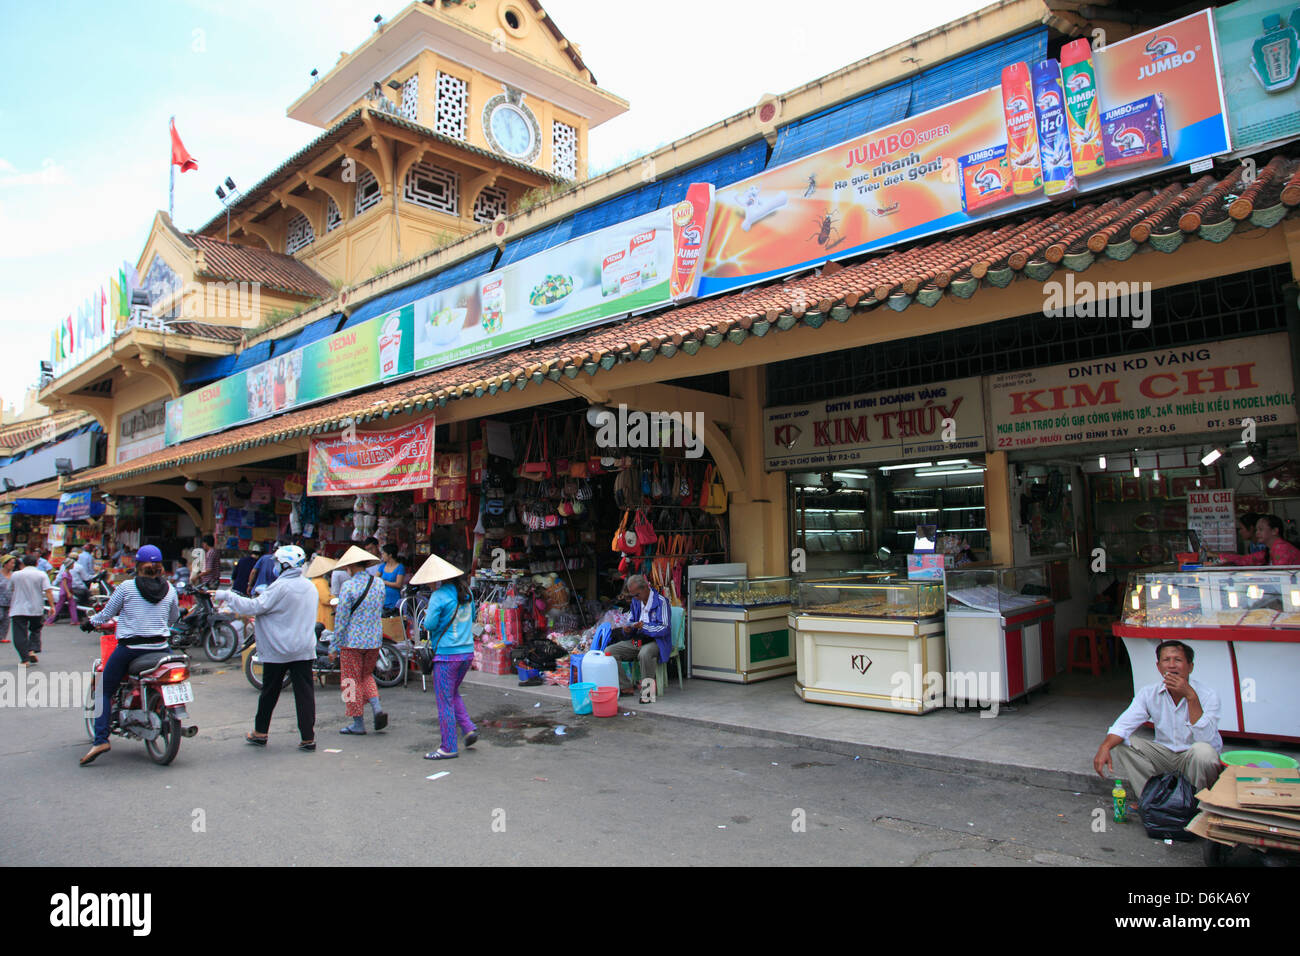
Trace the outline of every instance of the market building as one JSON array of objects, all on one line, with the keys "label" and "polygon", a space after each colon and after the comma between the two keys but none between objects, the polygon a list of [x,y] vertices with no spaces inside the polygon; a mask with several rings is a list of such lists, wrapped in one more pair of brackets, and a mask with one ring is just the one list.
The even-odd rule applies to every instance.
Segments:
[{"label": "market building", "polygon": [[[602,89],[539,5],[414,3],[289,108],[325,133],[193,235],[160,218],[139,270],[165,254],[182,287],[224,249],[242,264],[215,273],[228,281],[281,277],[275,294],[308,306],[282,320],[225,321],[202,311],[159,332],[167,358],[142,328],[123,335],[124,367],[67,370],[43,389],[43,402],[90,411],[114,437],[123,418],[165,398],[164,447],[64,478],[62,488],[172,501],[198,525],[215,527],[231,553],[256,540],[301,532],[331,552],[372,531],[415,556],[434,550],[496,569],[500,584],[555,596],[541,631],[583,631],[630,571],[643,571],[677,603],[690,604],[691,580],[731,568],[744,578],[702,588],[684,655],[693,675],[741,682],[792,675],[804,699],[921,714],[945,702],[929,673],[997,674],[978,699],[1015,700],[1067,669],[1069,653],[1142,651],[1136,682],[1161,631],[1190,627],[1225,690],[1225,730],[1290,738],[1276,677],[1294,660],[1292,572],[1202,583],[1175,577],[1195,545],[1235,552],[1234,518],[1246,512],[1296,516],[1296,205],[1300,203],[1299,105],[1271,99],[1296,31],[1258,0],[1183,15],[1027,1],[997,4],[784,94],[601,177],[583,177],[587,130],[627,107]],[[1265,700],[1227,702],[1246,662]],[[1253,75],[1220,65],[1244,50]],[[382,459],[403,465],[356,485]]]}]

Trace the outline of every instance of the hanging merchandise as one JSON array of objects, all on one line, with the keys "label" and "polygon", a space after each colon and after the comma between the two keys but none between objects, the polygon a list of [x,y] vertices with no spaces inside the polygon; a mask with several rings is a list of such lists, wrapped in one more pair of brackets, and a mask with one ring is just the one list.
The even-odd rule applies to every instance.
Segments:
[{"label": "hanging merchandise", "polygon": [[519,476],[534,481],[541,481],[551,478],[552,468],[549,458],[549,441],[547,425],[541,423],[538,413],[534,413],[527,446],[525,448],[523,460],[519,472]]}]

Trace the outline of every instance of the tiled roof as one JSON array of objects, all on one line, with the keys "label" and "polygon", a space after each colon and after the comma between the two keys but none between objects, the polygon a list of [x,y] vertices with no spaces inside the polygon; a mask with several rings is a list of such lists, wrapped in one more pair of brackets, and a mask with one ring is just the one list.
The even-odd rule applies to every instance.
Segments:
[{"label": "tiled roof", "polygon": [[197,234],[188,234],[182,238],[203,253],[205,268],[195,275],[217,279],[259,282],[265,289],[318,298],[331,298],[336,294],[332,285],[322,276],[292,256]]},{"label": "tiled roof", "polygon": [[717,347],[726,340],[735,344],[802,325],[815,329],[881,306],[900,312],[914,305],[933,306],[945,295],[968,299],[981,287],[1004,287],[1021,276],[1042,283],[1059,267],[1083,271],[1099,257],[1121,260],[1153,250],[1171,254],[1185,242],[1223,242],[1237,227],[1273,227],[1300,202],[1300,159],[1275,157],[1249,186],[1240,165],[1219,180],[1208,174],[1191,183],[1175,181],[1080,202],[1074,206],[1017,215],[952,236],[871,255],[844,267],[832,262],[806,276],[640,316],[506,354],[481,359],[178,445],[126,464],[81,473],[73,485],[130,477],[165,467],[206,459],[306,434],[337,430],[349,416],[361,422],[399,412],[417,412],[457,400],[610,369],[616,364]]},{"label": "tiled roof", "polygon": [[79,411],[54,413],[34,420],[18,422],[0,428],[0,452],[12,453],[22,450],[29,445],[43,441],[47,431],[47,422],[53,421],[56,436],[92,421],[92,415]]},{"label": "tiled roof", "polygon": [[[289,174],[301,171],[315,160],[329,147],[343,140],[363,126],[361,108],[350,113],[328,130],[297,152],[245,193],[240,199],[229,207],[229,214],[236,215],[269,197],[271,189],[282,183]],[[432,141],[442,143],[489,161],[494,165],[513,168],[555,183],[568,183],[566,179],[539,167],[532,166],[445,135],[401,117],[375,110],[369,110],[369,115],[378,122],[416,133]],[[223,211],[199,229],[196,233],[204,233],[226,222],[227,212]]]},{"label": "tiled roof", "polygon": [[170,322],[166,327],[172,332],[193,337],[225,342],[239,342],[244,335],[244,331],[241,327],[192,322]]}]

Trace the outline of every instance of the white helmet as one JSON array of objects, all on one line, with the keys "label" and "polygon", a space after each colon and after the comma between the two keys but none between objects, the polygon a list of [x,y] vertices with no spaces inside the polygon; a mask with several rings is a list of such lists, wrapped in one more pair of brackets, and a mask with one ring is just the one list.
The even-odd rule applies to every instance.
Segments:
[{"label": "white helmet", "polygon": [[287,545],[279,548],[274,552],[274,559],[284,568],[300,568],[306,563],[306,554],[301,547],[294,545]]}]

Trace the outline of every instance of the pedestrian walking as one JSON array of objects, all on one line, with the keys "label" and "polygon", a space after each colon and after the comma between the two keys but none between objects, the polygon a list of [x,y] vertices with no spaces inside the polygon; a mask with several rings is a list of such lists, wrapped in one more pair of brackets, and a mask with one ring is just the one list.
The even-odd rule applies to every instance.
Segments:
[{"label": "pedestrian walking", "polygon": [[379,581],[367,572],[368,567],[379,562],[378,557],[353,545],[338,561],[336,567],[350,571],[352,575],[339,591],[330,656],[340,656],[341,682],[346,714],[352,720],[339,731],[346,735],[365,735],[364,711],[366,703],[372,708],[375,731],[381,731],[388,725],[388,715],[383,711],[374,674],[383,640],[382,625],[383,595]]},{"label": "pedestrian walking", "polygon": [[53,587],[47,575],[38,569],[38,555],[29,553],[23,556],[23,567],[11,576],[12,598],[10,608],[14,645],[23,666],[37,663],[37,654],[41,652],[41,632],[45,617],[45,597],[48,592],[53,602]]},{"label": "pedestrian walking", "polygon": [[5,556],[0,565],[0,643],[9,643],[9,615],[13,591],[11,578],[15,570],[19,565],[22,556],[12,553]]},{"label": "pedestrian walking", "polygon": [[57,622],[65,608],[68,610],[72,625],[78,625],[77,604],[72,585],[73,581],[72,572],[75,565],[75,559],[73,555],[68,555],[53,581],[57,597],[57,603],[52,607],[49,617],[44,621],[44,625],[51,625]]},{"label": "pedestrian walking", "polygon": [[457,730],[463,731],[465,747],[472,747],[478,738],[477,729],[470,717],[459,689],[472,664],[474,604],[468,581],[462,571],[435,555],[430,556],[411,579],[411,585],[440,584],[430,597],[425,622],[433,652],[436,703],[441,737],[439,749],[426,753],[425,759],[451,759],[458,757]]},{"label": "pedestrian walking", "polygon": [[262,663],[263,683],[253,731],[244,738],[250,745],[265,746],[268,739],[269,725],[287,672],[294,689],[301,750],[314,751],[316,747],[314,731],[315,711],[312,664],[316,656],[315,611],[318,599],[315,587],[302,575],[306,555],[297,546],[286,546],[276,550],[273,557],[280,569],[279,577],[255,598],[247,598],[223,588],[213,595],[217,603],[228,603],[236,614],[257,617],[257,653]]}]

